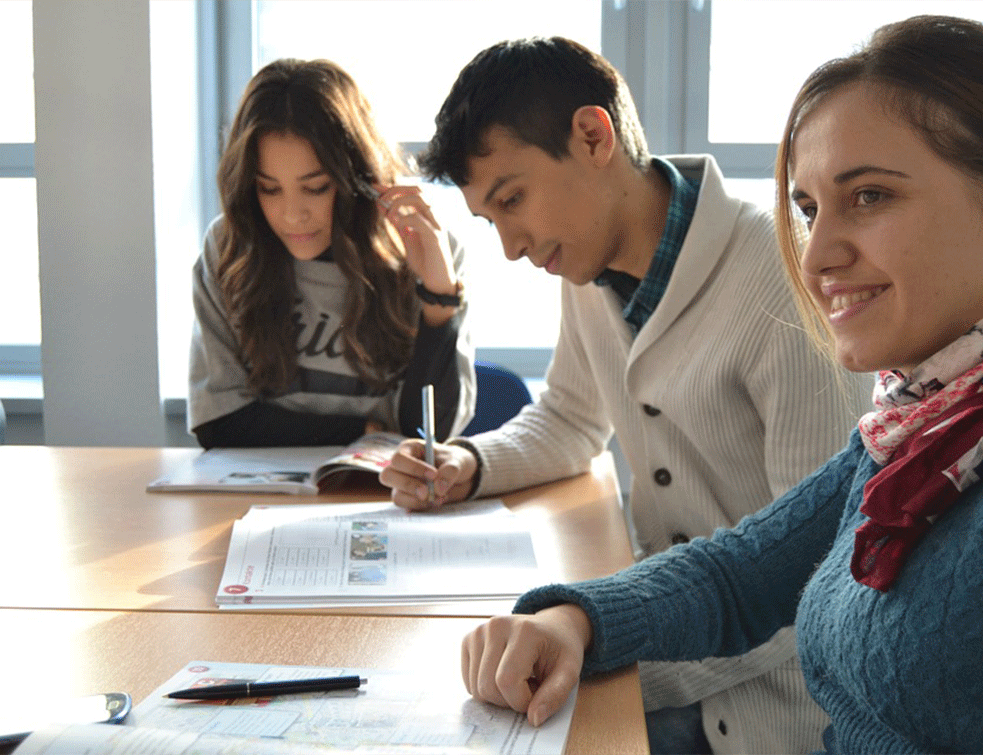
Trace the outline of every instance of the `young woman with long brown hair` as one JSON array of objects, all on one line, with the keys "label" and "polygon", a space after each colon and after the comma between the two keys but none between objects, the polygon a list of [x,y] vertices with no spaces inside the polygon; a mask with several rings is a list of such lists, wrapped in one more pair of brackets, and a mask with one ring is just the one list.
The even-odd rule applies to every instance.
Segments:
[{"label": "young woman with long brown hair", "polygon": [[370,108],[354,81],[334,62],[283,59],[268,64],[254,76],[243,95],[220,162],[218,181],[224,213],[210,226],[193,278],[196,319],[191,354],[188,426],[203,446],[341,445],[375,429],[414,434],[421,421],[421,386],[434,384],[437,437],[460,431],[473,413],[475,383],[462,280],[463,249],[441,228],[417,186],[401,184],[406,166],[378,133]]}]

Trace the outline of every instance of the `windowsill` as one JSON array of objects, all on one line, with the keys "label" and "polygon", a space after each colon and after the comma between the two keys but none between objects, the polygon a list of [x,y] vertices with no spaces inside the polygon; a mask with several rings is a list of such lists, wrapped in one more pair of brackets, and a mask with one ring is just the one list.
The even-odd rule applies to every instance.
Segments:
[{"label": "windowsill", "polygon": [[[41,414],[43,407],[43,382],[39,376],[19,376],[7,375],[0,377],[0,399],[7,414]],[[163,403],[163,411],[166,416],[183,415],[186,410],[186,399],[182,397],[166,398]],[[546,387],[544,379],[526,379],[525,381],[535,400]]]},{"label": "windowsill", "polygon": [[43,382],[41,376],[31,375],[6,375],[0,377],[0,400],[2,400],[5,413],[10,414],[41,414],[43,404]]}]

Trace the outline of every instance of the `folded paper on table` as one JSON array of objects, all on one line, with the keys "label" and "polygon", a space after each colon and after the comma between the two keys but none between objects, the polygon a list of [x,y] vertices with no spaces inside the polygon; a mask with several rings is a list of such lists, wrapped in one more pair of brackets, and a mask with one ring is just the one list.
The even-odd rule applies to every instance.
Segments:
[{"label": "folded paper on table", "polygon": [[[131,753],[226,755],[249,752],[253,755],[289,755],[335,751],[423,755],[528,753],[532,755],[558,755],[563,752],[573,713],[576,689],[561,710],[539,728],[530,725],[523,714],[470,699],[461,683],[428,679],[426,674],[354,668],[328,668],[192,661],[135,707],[123,726],[99,724],[48,728],[34,733],[17,750],[18,755],[51,755],[69,752],[85,752],[91,755],[127,755]],[[269,681],[349,674],[361,675],[369,680],[361,689],[231,701],[179,701],[163,697],[172,690],[237,681]]]}]

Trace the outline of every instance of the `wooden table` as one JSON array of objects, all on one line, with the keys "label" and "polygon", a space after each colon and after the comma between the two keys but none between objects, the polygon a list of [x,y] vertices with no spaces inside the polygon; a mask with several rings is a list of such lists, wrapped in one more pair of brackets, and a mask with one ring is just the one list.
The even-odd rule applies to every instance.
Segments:
[{"label": "wooden table", "polygon": [[[462,637],[484,617],[509,611],[513,601],[489,601],[300,612],[218,611],[214,601],[233,522],[255,504],[384,500],[389,492],[376,488],[308,498],[263,495],[147,493],[144,486],[171,466],[199,452],[194,449],[126,448],[75,448],[0,446],[0,487],[4,516],[4,547],[0,549],[0,636],[5,642],[5,680],[16,680],[22,694],[88,694],[125,689],[137,702],[191,660],[413,669],[421,666],[462,690],[458,650]],[[538,556],[550,580],[567,581],[605,575],[632,563],[611,456],[596,458],[590,473],[502,497],[506,505],[529,522]],[[579,693],[566,753],[646,753],[648,749],[636,667],[584,681]]]},{"label": "wooden table", "polygon": [[[51,696],[127,691],[138,702],[192,660],[419,670],[460,690],[462,700],[468,697],[460,678],[459,656],[456,651],[463,636],[481,621],[473,618],[397,617],[156,611],[6,610],[0,610],[0,627],[5,643],[4,682],[24,695]],[[592,678],[581,683],[566,750],[567,755],[629,755],[648,751],[637,671],[633,668]]]},{"label": "wooden table", "polygon": [[[313,497],[249,494],[146,493],[145,484],[163,474],[167,466],[199,453],[193,449],[0,446],[5,542],[0,551],[0,573],[8,576],[0,587],[0,608],[63,608],[78,609],[216,611],[215,594],[223,569],[232,523],[255,504],[295,504],[310,501],[388,500],[388,491],[382,487]],[[610,454],[596,458],[591,473],[503,496],[506,505],[529,522],[537,555],[545,571],[543,581],[569,581],[606,575],[630,564],[632,559]],[[362,613],[416,615],[488,616],[511,611],[511,599],[358,609]],[[351,614],[351,608],[333,610]]]}]

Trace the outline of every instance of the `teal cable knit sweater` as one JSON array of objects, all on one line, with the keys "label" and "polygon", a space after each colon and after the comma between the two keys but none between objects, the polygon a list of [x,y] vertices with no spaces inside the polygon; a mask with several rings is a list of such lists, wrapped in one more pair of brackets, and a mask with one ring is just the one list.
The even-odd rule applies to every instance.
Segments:
[{"label": "teal cable knit sweater", "polygon": [[983,753],[983,485],[975,485],[933,525],[911,555],[891,589],[886,594],[857,583],[849,572],[855,529],[866,519],[859,511],[865,483],[880,469],[869,457],[856,430],[845,449],[779,500],[731,528],[671,549],[604,579],[538,588],[521,597],[514,611],[528,613],[566,601],[583,606],[593,623],[594,639],[585,659],[584,674],[609,670],[643,660],[688,660],[741,654],[765,641],[780,628],[795,622],[802,667],[811,693],[833,720],[823,740],[830,753]]}]

